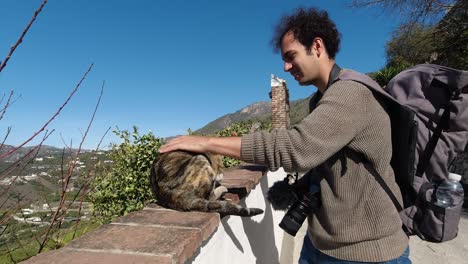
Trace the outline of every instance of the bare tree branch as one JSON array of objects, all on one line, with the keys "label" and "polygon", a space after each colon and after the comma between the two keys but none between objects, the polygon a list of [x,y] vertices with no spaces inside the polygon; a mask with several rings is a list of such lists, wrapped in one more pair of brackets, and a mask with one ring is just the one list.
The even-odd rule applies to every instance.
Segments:
[{"label": "bare tree branch", "polygon": [[110,131],[111,127],[109,127],[105,132],[98,143],[98,144],[95,151],[98,151],[99,150],[102,143],[105,137],[108,133]]},{"label": "bare tree branch", "polygon": [[24,36],[25,36],[36,19],[39,13],[40,13],[47,2],[47,0],[43,0],[42,4],[39,7],[35,12],[32,18],[15,44],[11,47],[9,52],[6,57],[0,64],[0,72],[4,69],[9,60],[16,49],[23,40]]},{"label": "bare tree branch", "polygon": [[[21,165],[21,162],[25,161],[33,152],[34,154],[32,158],[31,158],[29,162],[26,163],[20,171],[19,173],[20,173],[24,170],[27,165],[36,157],[43,143],[53,132],[52,130],[49,134],[46,132],[40,144],[31,149],[28,153],[23,156],[17,161],[11,165],[6,169],[7,171],[6,173],[2,174],[0,178],[10,175],[11,173]],[[0,195],[0,197],[1,197],[7,193],[13,184],[17,179],[19,176],[19,174],[17,175],[8,186]],[[7,202],[8,198],[6,198],[2,204],[1,203],[0,208],[3,208],[4,204]]]},{"label": "bare tree branch", "polygon": [[348,6],[358,8],[373,6],[378,6],[388,12],[397,13],[403,20],[403,24],[410,27],[417,23],[431,23],[438,20],[452,7],[457,4],[458,0],[352,0]]},{"label": "bare tree branch", "polygon": [[[88,186],[89,188],[89,184],[93,178],[93,177],[89,176],[91,175],[91,170],[88,170],[86,174],[82,185],[76,195],[72,201],[75,201],[76,197],[79,193],[80,195],[81,193],[80,202],[78,213],[78,219],[75,225],[74,224],[74,229],[73,233],[72,240],[75,238],[77,230],[78,230],[78,226],[81,220],[81,211],[84,200],[84,199],[92,189],[92,188],[87,189]],[[99,149],[101,144],[107,133],[110,131],[111,127],[109,127],[101,138],[95,150],[96,153]],[[92,168],[96,169],[97,160],[96,162],[95,160],[94,164],[90,164]]]},{"label": "bare tree branch", "polygon": [[68,186],[73,173],[76,167],[78,155],[80,154],[83,144],[86,138],[92,124],[94,120],[96,113],[101,101],[105,82],[104,81],[101,87],[101,91],[97,102],[91,118],[89,122],[86,130],[79,145],[79,146],[72,163],[68,168],[68,172],[65,179],[65,183],[63,184],[62,193],[59,204],[52,217],[48,228],[46,232],[42,242],[39,247],[38,254],[42,251],[45,246],[49,236],[51,230],[57,221],[59,226],[61,225],[64,215],[69,206],[65,208],[64,204],[66,200]]},{"label": "bare tree branch", "polygon": [[2,119],[7,109],[10,105],[10,102],[14,93],[15,92],[11,91],[6,103],[5,103],[4,107],[0,110],[0,120]]},{"label": "bare tree branch", "polygon": [[5,145],[6,140],[11,132],[11,127],[9,127],[8,126],[7,131],[4,138],[0,144],[0,152],[2,149]]},{"label": "bare tree branch", "polygon": [[36,132],[28,139],[22,143],[18,146],[9,151],[4,154],[0,155],[0,159],[1,159],[11,154],[17,150],[25,145],[32,140],[40,133],[45,130],[46,127],[54,120],[56,116],[60,114],[61,111],[67,104],[76,92],[91,70],[94,64],[91,64],[88,69],[83,76],[74,89],[65,101],[59,108],[55,114],[44,124],[42,128],[41,128]]}]

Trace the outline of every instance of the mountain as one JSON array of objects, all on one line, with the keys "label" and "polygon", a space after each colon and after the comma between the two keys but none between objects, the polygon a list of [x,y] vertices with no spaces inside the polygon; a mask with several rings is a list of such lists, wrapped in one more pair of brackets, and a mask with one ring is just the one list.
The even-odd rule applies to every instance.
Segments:
[{"label": "mountain", "polygon": [[[221,130],[227,126],[241,121],[252,120],[258,121],[271,120],[271,101],[265,101],[261,102],[257,102],[249,105],[233,113],[227,114],[222,116],[211,122],[199,129],[194,132],[204,134],[212,134],[220,130]],[[308,105],[310,99],[310,95],[309,97],[292,101],[290,103],[290,110],[291,124],[293,125],[301,121],[309,112]]]},{"label": "mountain", "polygon": [[205,134],[212,134],[218,131],[231,124],[242,121],[249,120],[257,120],[262,121],[271,118],[271,102],[266,101],[262,102],[257,102],[250,105],[236,112],[224,115],[213,121],[209,123],[203,127],[195,131],[196,133]]}]

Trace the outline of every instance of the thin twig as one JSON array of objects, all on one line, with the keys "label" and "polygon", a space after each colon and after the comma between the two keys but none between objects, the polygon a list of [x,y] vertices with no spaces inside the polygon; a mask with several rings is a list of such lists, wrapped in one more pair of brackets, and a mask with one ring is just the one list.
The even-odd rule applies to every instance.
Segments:
[{"label": "thin twig", "polygon": [[6,57],[0,64],[0,72],[4,69],[7,63],[16,49],[23,40],[24,36],[25,36],[36,19],[39,13],[40,13],[47,2],[47,0],[43,0],[42,4],[39,7],[35,12],[32,18],[15,44],[11,47],[9,52]]},{"label": "thin twig", "polygon": [[67,144],[64,139],[62,134],[61,133],[59,134],[62,142],[65,147],[71,149],[72,147],[72,141],[69,146],[68,144]]},{"label": "thin twig", "polygon": [[7,167],[4,171],[2,171],[0,175],[0,179],[1,179],[7,176],[15,169],[20,166],[22,162],[26,160],[26,158],[30,156],[32,153],[36,152],[36,154],[32,157],[34,158],[37,154],[37,153],[44,142],[54,131],[53,129],[50,133],[46,132],[43,139],[41,141],[38,145],[34,147],[24,155],[16,161],[11,165]]},{"label": "thin twig", "polygon": [[0,144],[0,151],[2,150],[5,145],[6,140],[11,132],[11,127],[7,127],[7,131],[4,138]]},{"label": "thin twig", "polygon": [[9,209],[10,212],[7,214],[2,216],[2,219],[0,219],[0,225],[2,225],[4,224],[23,208],[27,206],[28,205],[27,203],[21,204],[18,202],[16,207],[12,209]]},{"label": "thin twig", "polygon": [[97,146],[96,150],[97,152],[99,148],[100,150],[100,145],[101,145],[105,137],[108,133],[110,131],[111,127],[109,127],[105,132],[103,136],[101,138]]},{"label": "thin twig", "polygon": [[[78,195],[79,194],[81,194],[80,201],[80,203],[78,213],[78,218],[76,224],[74,225],[74,229],[73,233],[72,240],[75,238],[79,223],[80,223],[81,219],[81,214],[82,206],[84,199],[88,194],[91,189],[91,188],[87,190],[86,188],[87,188],[90,182],[93,177],[90,177],[91,173],[91,169],[89,169],[86,174],[82,185],[78,191],[76,195],[72,201],[74,201]],[[110,131],[111,127],[109,127],[101,138],[94,152],[98,151],[103,140],[108,132]],[[96,169],[97,161],[94,161],[94,164],[90,164],[89,168],[90,167]]]},{"label": "thin twig", "polygon": [[0,120],[2,119],[8,107],[10,106],[10,102],[12,97],[14,93],[15,92],[11,91],[6,103],[5,104],[2,110],[0,110],[1,114],[0,112]]},{"label": "thin twig", "polygon": [[[38,155],[39,151],[43,144],[46,140],[54,131],[52,131],[49,133],[46,132],[44,136],[39,145],[38,145],[31,149],[28,153],[23,156],[16,162],[14,163],[19,163],[12,169],[11,169],[6,173],[1,176],[8,175],[13,171],[20,166],[22,161],[26,160],[27,157],[33,153],[34,153],[33,157],[27,162],[19,172],[20,173],[22,173],[28,164],[33,160],[34,160],[37,155]],[[16,176],[12,181],[10,185],[0,194],[0,197],[7,193],[8,192],[10,188],[19,176]],[[3,208],[4,205],[8,199],[7,197],[4,202],[0,205],[0,208]]]},{"label": "thin twig", "polygon": [[56,116],[60,114],[61,111],[70,100],[76,92],[91,70],[94,64],[91,64],[86,72],[66,100],[60,107],[54,115],[44,124],[42,128],[41,128],[37,131],[28,139],[22,143],[18,146],[9,151],[4,154],[0,155],[0,159],[1,159],[11,154],[32,140],[40,133],[45,130],[46,127],[54,120]]},{"label": "thin twig", "polygon": [[[97,102],[91,118],[77,150],[76,154],[70,166],[69,164],[68,172],[65,180],[65,184],[63,185],[63,189],[59,204],[52,217],[48,228],[46,232],[42,242],[40,245],[38,252],[39,254],[43,249],[48,239],[51,230],[57,220],[59,225],[63,222],[58,218],[60,210],[63,212],[63,206],[65,202],[67,194],[67,189],[72,175],[77,163],[77,158],[81,151],[84,142],[86,138],[92,124],[94,120],[96,113],[101,101],[105,82],[104,81],[101,87],[101,91]],[[62,214],[62,220],[64,214]]]},{"label": "thin twig", "polygon": [[[61,178],[60,177],[61,183],[61,188],[59,192],[61,194],[65,189],[65,179],[66,177],[64,172],[65,162],[65,152],[66,148],[63,148],[62,151],[61,166],[61,170],[60,174]],[[72,155],[72,150],[71,148],[67,148],[71,153]]]}]

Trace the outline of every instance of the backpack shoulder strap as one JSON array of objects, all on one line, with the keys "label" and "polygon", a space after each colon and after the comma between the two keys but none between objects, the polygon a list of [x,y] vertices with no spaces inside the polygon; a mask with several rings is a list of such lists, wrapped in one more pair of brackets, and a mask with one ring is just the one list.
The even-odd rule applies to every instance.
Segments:
[{"label": "backpack shoulder strap", "polygon": [[397,104],[401,104],[398,101],[389,94],[375,81],[370,77],[369,76],[352,70],[346,69],[345,68],[337,79],[338,80],[350,80],[358,82],[366,86],[372,91],[376,93],[381,97],[382,97],[387,101]]},{"label": "backpack shoulder strap", "polygon": [[[404,129],[405,136],[397,135],[392,134],[392,146],[399,145],[403,145],[408,146],[409,143],[415,149],[415,142],[412,138],[416,132],[413,123],[414,113],[410,110],[403,106],[389,94],[385,91],[371,78],[367,75],[350,70],[343,70],[337,80],[350,80],[358,82],[369,88],[380,102],[389,114],[391,121],[392,127],[401,123],[399,130]],[[411,162],[401,162],[397,159],[408,159],[415,153],[408,153],[408,149],[394,150],[394,154],[392,158],[392,167],[394,170],[396,180],[400,188],[405,188],[401,191],[405,193],[411,184],[412,178],[407,176],[412,174]],[[392,201],[399,212],[403,210],[403,207],[382,177],[373,166],[362,154],[348,148],[345,150],[350,156],[358,159],[375,179],[387,194]],[[406,127],[412,128],[406,132]],[[403,140],[405,142],[399,142]]]}]

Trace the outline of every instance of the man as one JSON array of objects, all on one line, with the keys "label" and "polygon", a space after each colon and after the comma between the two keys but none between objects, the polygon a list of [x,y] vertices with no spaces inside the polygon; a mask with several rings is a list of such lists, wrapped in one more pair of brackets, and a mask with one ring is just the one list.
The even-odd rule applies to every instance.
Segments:
[{"label": "man", "polygon": [[302,122],[290,129],[280,129],[269,132],[262,131],[240,137],[231,137],[227,138],[184,136],[173,139],[160,148],[160,153],[180,149],[198,152],[212,152],[240,159],[250,163],[265,164],[273,171],[281,167],[288,171],[308,171],[319,167],[321,174],[310,177],[319,177],[322,206],[308,218],[309,227],[301,254],[300,263],[354,263],[364,262],[411,263],[409,259],[408,238],[402,230],[402,224],[397,211],[389,197],[362,164],[363,160],[356,159],[356,153],[365,158],[382,176],[401,202],[401,197],[390,163],[392,153],[389,117],[368,88],[361,84],[353,81],[333,81],[342,71],[335,63],[335,56],[339,48],[340,37],[335,25],[329,18],[327,12],[313,8],[307,9],[301,8],[291,15],[284,17],[277,27],[273,42],[276,48],[280,50],[284,63],[284,70],[291,73],[300,85],[314,85],[319,89],[311,104],[311,112]]}]

